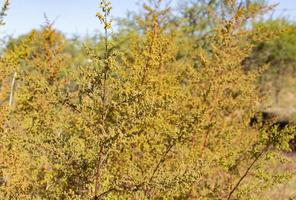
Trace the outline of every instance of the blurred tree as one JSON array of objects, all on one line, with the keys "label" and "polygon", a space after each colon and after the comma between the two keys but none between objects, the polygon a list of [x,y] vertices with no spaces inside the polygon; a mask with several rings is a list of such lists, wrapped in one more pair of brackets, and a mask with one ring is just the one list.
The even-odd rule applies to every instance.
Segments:
[{"label": "blurred tree", "polygon": [[296,63],[296,47],[295,49],[296,38],[295,25],[292,23],[284,19],[280,19],[274,20],[271,19],[265,22],[257,23],[255,27],[262,30],[277,31],[283,30],[281,34],[280,32],[277,37],[271,40],[265,41],[257,44],[250,58],[246,60],[245,64],[247,68],[255,68],[262,65],[267,64],[270,66],[261,78],[262,91],[267,92],[270,96],[270,94],[274,94],[274,100],[275,106],[279,105],[280,98],[279,96],[281,92],[286,86],[289,77],[293,77],[295,75]]}]

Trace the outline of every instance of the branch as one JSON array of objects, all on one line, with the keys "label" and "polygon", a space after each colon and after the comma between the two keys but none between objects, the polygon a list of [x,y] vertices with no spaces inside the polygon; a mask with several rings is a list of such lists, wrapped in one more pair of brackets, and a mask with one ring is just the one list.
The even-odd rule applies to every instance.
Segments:
[{"label": "branch", "polygon": [[99,200],[110,193],[114,191],[116,191],[116,189],[114,188],[112,188],[94,197],[94,200]]},{"label": "branch", "polygon": [[13,102],[13,96],[14,92],[15,84],[17,73],[18,72],[14,72],[13,78],[11,84],[10,94],[9,101],[9,107],[11,107]]},{"label": "branch", "polygon": [[166,151],[163,155],[161,159],[159,161],[154,169],[152,174],[149,180],[149,182],[151,182],[159,168],[160,168],[160,165],[165,162],[166,158],[166,157],[173,147],[175,146],[176,142],[174,142],[169,146],[168,147]]},{"label": "branch", "polygon": [[9,0],[5,0],[1,9],[0,14],[0,26],[5,25],[4,18],[3,20],[4,16],[8,15],[7,14],[7,11],[10,4],[10,1]]},{"label": "branch", "polygon": [[251,164],[247,169],[243,175],[239,180],[235,186],[231,191],[228,196],[227,200],[230,200],[233,194],[239,187],[242,181],[246,178],[249,173],[251,169],[256,163],[265,152],[269,149],[269,145],[267,146],[266,146],[258,156],[256,156],[254,160]]}]

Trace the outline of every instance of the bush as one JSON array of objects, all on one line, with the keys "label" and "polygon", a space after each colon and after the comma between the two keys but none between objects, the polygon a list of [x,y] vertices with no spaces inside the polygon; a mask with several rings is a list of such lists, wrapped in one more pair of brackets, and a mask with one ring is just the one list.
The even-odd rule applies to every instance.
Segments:
[{"label": "bush", "polygon": [[[289,140],[294,137],[290,129],[279,130],[256,129],[249,126],[249,119],[259,110],[260,95],[257,85],[257,81],[262,69],[245,72],[242,65],[244,59],[250,55],[253,46],[251,41],[261,41],[269,37],[270,33],[244,27],[248,20],[268,8],[259,4],[239,4],[234,1],[220,1],[228,13],[225,19],[216,12],[215,17],[220,21],[204,38],[209,45],[205,48],[199,47],[189,56],[176,56],[184,50],[177,47],[181,37],[187,37],[172,28],[160,18],[170,10],[159,10],[160,6],[150,7],[146,5],[145,31],[130,35],[128,53],[117,52],[110,34],[111,24],[109,16],[112,8],[110,2],[102,0],[97,16],[104,28],[103,40],[99,44],[102,48],[85,47],[89,62],[78,62],[82,66],[73,66],[71,55],[65,49],[66,39],[48,24],[40,31],[33,31],[15,44],[11,44],[3,53],[0,65],[1,75],[1,93],[3,98],[1,106],[0,164],[1,174],[0,196],[4,199],[196,199],[250,199],[258,197],[263,190],[282,182],[289,177],[287,173],[274,173],[271,168],[272,161],[281,159],[280,153],[274,150],[287,149]],[[4,100],[8,95],[12,97],[11,101]]]}]

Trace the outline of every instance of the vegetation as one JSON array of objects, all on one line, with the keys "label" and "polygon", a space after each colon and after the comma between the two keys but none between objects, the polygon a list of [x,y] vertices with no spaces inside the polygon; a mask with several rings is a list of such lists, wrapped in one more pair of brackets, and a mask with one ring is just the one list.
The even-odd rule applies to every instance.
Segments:
[{"label": "vegetation", "polygon": [[[246,60],[252,60],[256,44],[261,44],[279,37],[285,29],[279,31],[259,26],[249,26],[263,13],[273,8],[263,2],[226,0],[222,1],[193,1],[180,6],[181,13],[174,14],[163,0],[149,0],[144,4],[145,14],[132,16],[137,20],[121,20],[119,31],[112,35],[111,3],[106,0],[101,0],[97,17],[104,29],[102,35],[89,44],[66,39],[61,32],[56,31],[47,19],[43,27],[8,42],[1,55],[0,70],[0,199],[7,199],[171,199],[262,199],[269,196],[263,193],[278,184],[288,181],[293,172],[279,167],[290,161],[281,152],[290,150],[289,142],[296,134],[291,126],[283,129],[273,126],[258,124],[250,127],[250,119],[260,111],[265,97],[258,82],[268,68],[265,62],[258,62],[245,71]],[[9,1],[5,2],[1,16],[5,16]]]},{"label": "vegetation", "polygon": [[[290,108],[294,106],[293,100],[295,79],[294,80],[295,72],[295,55],[296,51],[295,46],[296,39],[295,30],[295,24],[284,19],[270,19],[267,21],[262,23],[262,22],[256,24],[256,27],[271,30],[285,30],[276,37],[270,40],[259,43],[255,49],[250,57],[246,62],[248,67],[255,68],[260,65],[264,64],[268,64],[270,66],[266,73],[261,78],[261,83],[262,91],[264,91],[269,98],[269,102],[266,102],[266,106],[272,107],[270,109],[280,114],[286,112],[290,117],[294,118],[293,114],[294,110]],[[290,99],[287,98],[290,96]]]}]

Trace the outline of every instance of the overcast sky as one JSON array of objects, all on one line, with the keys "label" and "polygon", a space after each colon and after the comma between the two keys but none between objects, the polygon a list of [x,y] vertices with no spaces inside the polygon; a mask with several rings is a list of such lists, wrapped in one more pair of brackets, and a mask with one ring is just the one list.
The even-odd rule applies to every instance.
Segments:
[{"label": "overcast sky", "polygon": [[[50,20],[55,20],[55,27],[68,35],[76,34],[83,35],[87,33],[92,33],[100,28],[98,21],[95,17],[95,14],[98,10],[99,0],[11,0],[11,4],[6,21],[7,23],[5,27],[2,27],[1,34],[10,34],[17,35],[25,33],[34,28],[38,28],[44,23],[44,12]],[[279,5],[274,12],[274,15],[287,16],[292,20],[296,19],[296,0],[270,0],[270,3],[279,3]],[[114,9],[113,12],[114,17],[121,17],[125,15],[128,10],[135,10],[138,8],[136,4],[137,0],[111,0]],[[180,2],[185,0],[176,0]]]}]

